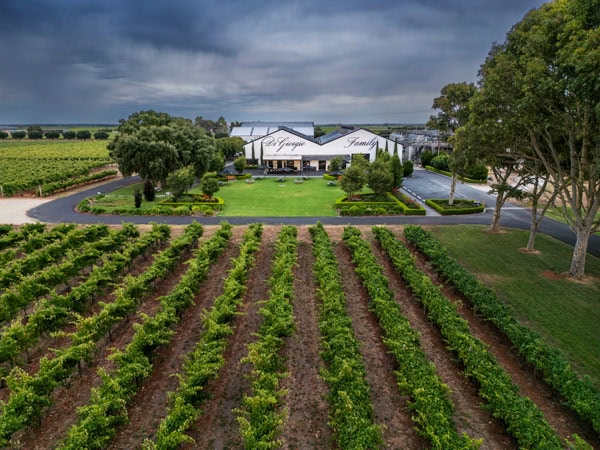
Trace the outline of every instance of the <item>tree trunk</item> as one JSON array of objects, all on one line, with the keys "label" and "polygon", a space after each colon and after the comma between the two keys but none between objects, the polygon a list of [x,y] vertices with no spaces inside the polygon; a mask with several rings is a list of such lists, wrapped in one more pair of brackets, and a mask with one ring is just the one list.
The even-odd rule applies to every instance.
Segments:
[{"label": "tree trunk", "polygon": [[577,230],[576,235],[576,241],[573,252],[570,270],[569,272],[572,277],[581,278],[585,276],[585,267],[587,251],[587,247],[590,235],[590,229],[585,229],[583,230]]},{"label": "tree trunk", "polygon": [[533,251],[535,246],[535,241],[539,225],[538,216],[538,211],[537,213],[538,208],[537,201],[534,199],[532,206],[531,213],[530,234],[528,240],[527,247],[527,251]]},{"label": "tree trunk", "polygon": [[452,172],[451,184],[449,198],[448,202],[451,207],[454,203],[455,191],[456,190],[457,174],[454,172]]},{"label": "tree trunk", "polygon": [[528,241],[527,246],[527,251],[533,251],[535,246],[535,240],[537,235],[538,227],[538,223],[536,219],[534,218],[531,223],[530,232]]},{"label": "tree trunk", "polygon": [[492,220],[490,227],[491,232],[495,233],[499,231],[499,224],[501,216],[501,209],[504,202],[505,198],[503,193],[498,193],[494,210]]}]

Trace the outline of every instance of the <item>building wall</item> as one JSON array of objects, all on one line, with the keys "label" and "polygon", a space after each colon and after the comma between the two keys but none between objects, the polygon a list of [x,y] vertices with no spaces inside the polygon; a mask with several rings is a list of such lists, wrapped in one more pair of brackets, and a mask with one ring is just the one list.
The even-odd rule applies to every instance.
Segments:
[{"label": "building wall", "polygon": [[[286,130],[279,130],[244,145],[245,159],[252,160],[252,147],[254,147],[254,158],[263,164],[277,167],[279,163],[272,164],[277,161],[287,161],[286,165],[292,165],[299,169],[305,161],[318,168],[318,161],[327,161],[336,156],[340,156],[347,160],[351,159],[352,155],[357,154],[367,155],[370,161],[374,161],[377,148],[385,149],[387,142],[388,153],[393,154],[395,142],[363,129],[358,129],[326,143],[322,144],[298,134],[292,133]],[[402,145],[398,143],[398,151],[402,160]],[[261,158],[261,146],[262,148],[262,161]]]}]

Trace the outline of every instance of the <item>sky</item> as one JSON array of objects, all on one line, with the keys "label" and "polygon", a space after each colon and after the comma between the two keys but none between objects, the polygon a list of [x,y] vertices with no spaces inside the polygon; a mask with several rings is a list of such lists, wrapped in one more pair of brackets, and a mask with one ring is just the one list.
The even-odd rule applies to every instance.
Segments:
[{"label": "sky", "polygon": [[503,42],[508,31],[530,10],[544,4],[544,0],[241,0],[0,0],[0,124],[115,123],[135,112],[150,109],[192,119],[198,116],[216,121],[221,115],[228,121],[311,121],[317,124],[424,123],[435,111],[430,107],[444,85],[456,82],[477,82],[477,72],[494,42]]}]

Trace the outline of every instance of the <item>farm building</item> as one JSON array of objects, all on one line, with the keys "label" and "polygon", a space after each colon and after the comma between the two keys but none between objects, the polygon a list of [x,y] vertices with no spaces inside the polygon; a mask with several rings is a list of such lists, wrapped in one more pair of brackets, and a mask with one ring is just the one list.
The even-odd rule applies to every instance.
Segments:
[{"label": "farm building", "polygon": [[235,137],[239,137],[248,142],[255,140],[284,127],[300,133],[306,136],[314,137],[314,122],[244,122],[238,127],[233,127],[231,130],[230,136]]},{"label": "farm building", "polygon": [[[377,148],[386,149],[391,155],[394,150],[395,142],[364,129],[340,129],[319,138],[315,138],[284,126],[281,126],[249,142],[244,145],[244,155],[248,161],[256,161],[262,165],[272,168],[292,167],[299,170],[308,166],[321,170],[328,170],[330,159],[339,156],[349,163],[353,155],[360,154],[372,162],[375,158]],[[398,153],[403,160],[403,149],[401,144],[397,144]]]}]

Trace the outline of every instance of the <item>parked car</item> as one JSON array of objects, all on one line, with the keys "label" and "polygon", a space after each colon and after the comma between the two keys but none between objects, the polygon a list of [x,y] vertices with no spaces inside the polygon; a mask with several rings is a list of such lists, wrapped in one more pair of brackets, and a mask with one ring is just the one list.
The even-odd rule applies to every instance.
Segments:
[{"label": "parked car", "polygon": [[344,171],[340,170],[341,171],[336,171],[328,172],[329,175],[337,177],[339,176],[343,176],[344,175]]},{"label": "parked car", "polygon": [[306,165],[302,167],[303,172],[304,171],[315,171],[318,169],[314,166],[308,165]]}]

